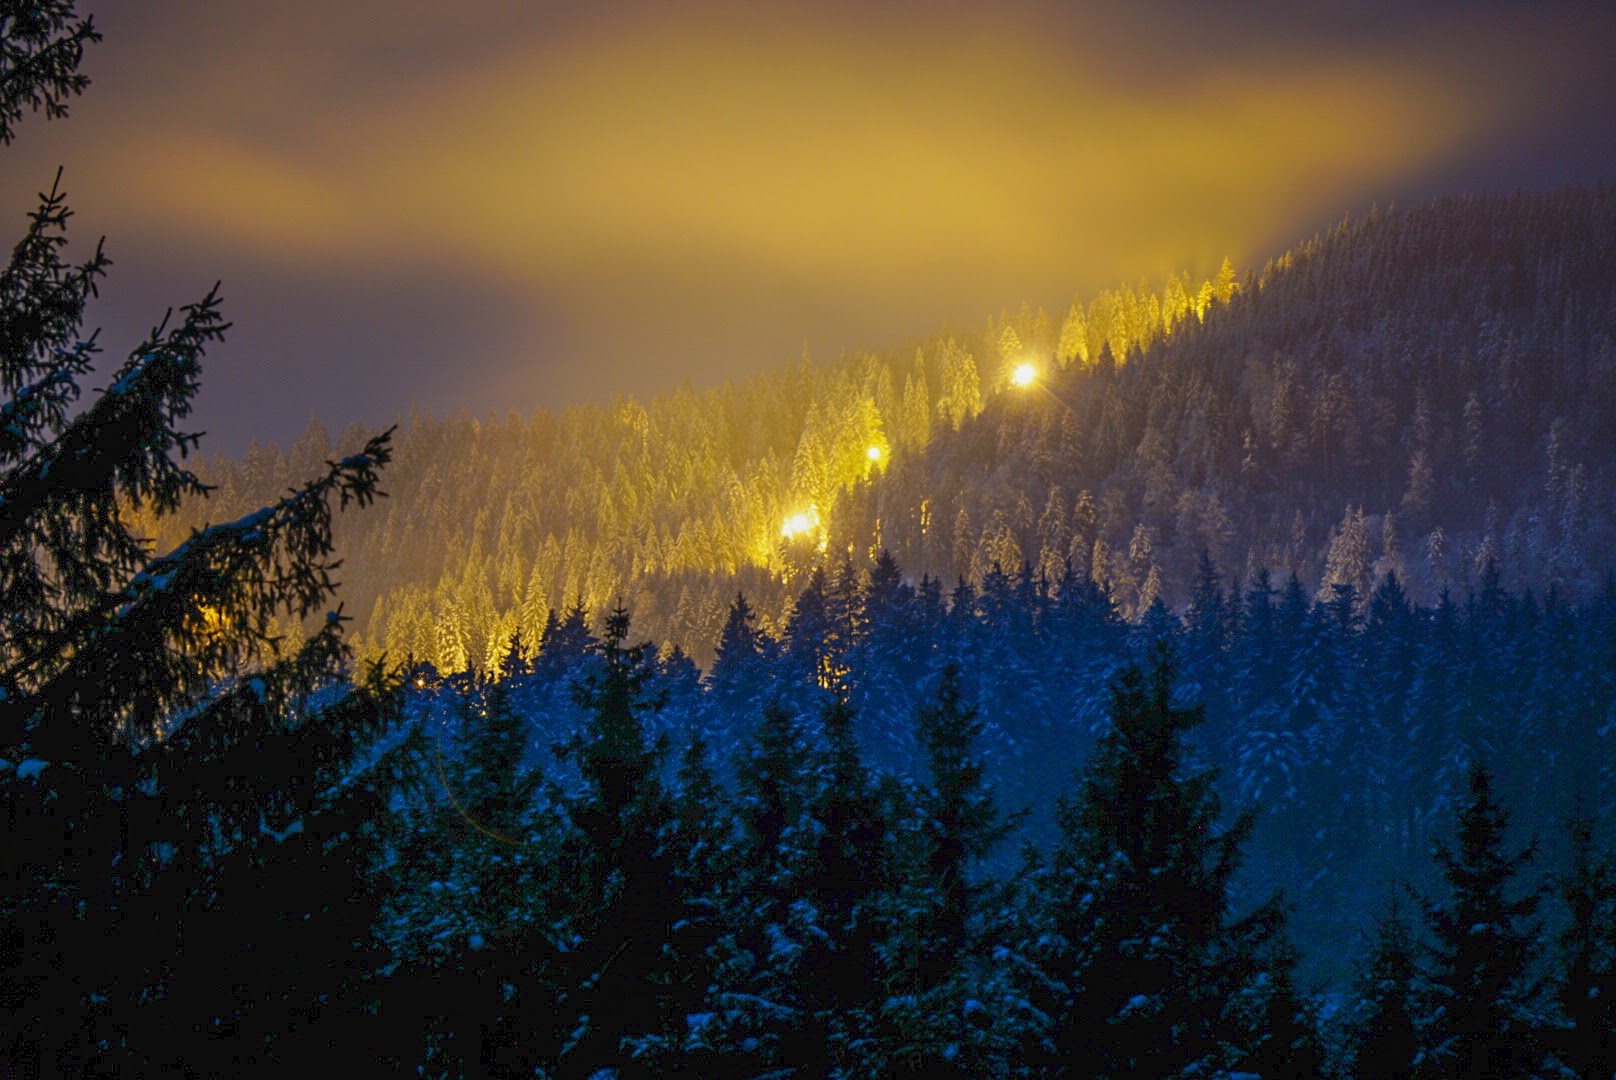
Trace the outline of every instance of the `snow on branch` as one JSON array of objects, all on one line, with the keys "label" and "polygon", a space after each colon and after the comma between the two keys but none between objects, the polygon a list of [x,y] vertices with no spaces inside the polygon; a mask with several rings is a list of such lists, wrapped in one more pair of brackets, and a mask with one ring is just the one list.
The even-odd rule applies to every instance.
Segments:
[{"label": "snow on branch", "polygon": [[[218,678],[237,672],[270,644],[270,621],[278,612],[298,621],[315,612],[335,592],[332,526],[333,506],[367,505],[378,496],[379,470],[391,457],[391,430],[372,438],[360,453],[327,464],[327,472],[278,502],[236,520],[197,530],[173,551],[148,561],[126,584],[76,616],[12,670],[15,684],[36,687],[25,707],[33,715],[66,716],[61,706],[71,701],[104,737],[129,724],[150,729],[164,718],[193,705]],[[99,702],[120,702],[116,710],[100,709]],[[334,636],[341,628],[332,620],[327,629]]]}]

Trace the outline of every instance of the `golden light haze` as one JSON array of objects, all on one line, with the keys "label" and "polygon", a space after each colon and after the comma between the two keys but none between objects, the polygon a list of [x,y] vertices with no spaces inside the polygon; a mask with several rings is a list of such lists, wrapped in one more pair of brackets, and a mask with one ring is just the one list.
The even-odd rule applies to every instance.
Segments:
[{"label": "golden light haze", "polygon": [[[659,390],[687,376],[701,384],[795,357],[806,339],[817,352],[899,341],[1031,300],[1059,314],[1075,294],[1180,270],[1207,275],[1226,254],[1245,268],[1343,214],[1441,172],[1532,112],[1531,60],[1502,75],[1494,64],[1532,23],[1508,10],[1427,25],[1388,44],[1218,38],[1219,54],[1185,46],[1182,29],[1101,6],[1081,15],[1055,8],[900,7],[877,15],[846,8],[632,7],[611,12],[475,0],[447,27],[443,8],[410,0],[390,10],[360,3],[331,16],[308,0],[219,14],[164,0],[151,13],[172,23],[166,66],[157,28],[119,44],[129,19],[103,3],[109,60],[71,121],[27,136],[67,165],[66,185],[90,226],[123,244],[189,247],[292,276],[306,263],[358,277],[445,278],[501,298],[511,318],[505,355],[455,357],[475,411]],[[1574,28],[1550,22],[1532,31],[1571,39]]]},{"label": "golden light haze", "polygon": [[849,38],[826,23],[689,28],[668,14],[661,20],[594,37],[557,56],[538,43],[485,68],[406,86],[379,114],[371,101],[311,114],[298,146],[275,145],[244,131],[185,131],[169,153],[152,154],[148,134],[132,124],[114,143],[119,183],[80,185],[86,200],[154,224],[270,250],[347,251],[353,260],[440,259],[566,293],[580,278],[620,280],[625,294],[711,292],[758,274],[809,288],[903,297],[936,289],[1002,304],[1034,284],[1087,277],[1098,266],[1105,282],[1241,253],[1275,226],[1350,200],[1365,184],[1425,167],[1464,145],[1483,123],[1473,96],[1376,58],[1278,63],[1212,76],[1198,86],[1124,96],[1038,41],[953,27],[889,37]]}]

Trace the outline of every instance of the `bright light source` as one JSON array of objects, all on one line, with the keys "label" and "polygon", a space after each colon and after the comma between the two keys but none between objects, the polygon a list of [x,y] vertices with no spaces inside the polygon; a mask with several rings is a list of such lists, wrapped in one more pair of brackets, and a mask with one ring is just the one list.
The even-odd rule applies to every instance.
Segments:
[{"label": "bright light source", "polygon": [[1033,363],[1021,363],[1015,367],[1011,376],[1011,383],[1017,387],[1027,387],[1035,383],[1038,377],[1038,369]]},{"label": "bright light source", "polygon": [[882,449],[878,446],[872,445],[867,448],[866,455],[869,460],[873,462],[877,462],[882,458],[883,454]]},{"label": "bright light source", "polygon": [[782,536],[788,539],[803,535],[813,530],[817,524],[817,514],[809,511],[793,513],[785,518],[782,528]]}]

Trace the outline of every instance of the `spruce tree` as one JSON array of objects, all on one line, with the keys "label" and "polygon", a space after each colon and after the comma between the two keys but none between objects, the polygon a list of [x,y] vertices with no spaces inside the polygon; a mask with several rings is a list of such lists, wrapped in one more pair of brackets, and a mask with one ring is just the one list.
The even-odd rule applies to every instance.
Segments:
[{"label": "spruce tree", "polygon": [[1426,919],[1433,938],[1432,981],[1438,1009],[1426,1050],[1436,1073],[1457,1078],[1505,1078],[1531,1074],[1543,1059],[1543,1024],[1538,1012],[1540,981],[1536,971],[1541,929],[1536,919],[1541,892],[1521,889],[1515,879],[1534,855],[1535,844],[1509,855],[1505,849],[1508,816],[1494,797],[1491,772],[1474,762],[1468,773],[1467,794],[1459,809],[1456,845],[1438,844],[1437,860],[1451,895],[1445,904],[1425,901]]},{"label": "spruce tree", "polygon": [[999,815],[976,744],[984,728],[976,709],[964,703],[959,666],[949,663],[940,677],[934,700],[918,709],[918,723],[932,781],[922,796],[926,858],[925,873],[935,911],[920,974],[923,982],[937,982],[967,951],[969,918],[980,890],[971,880],[971,871],[1006,837],[1012,824]]},{"label": "spruce tree", "polygon": [[836,681],[836,659],[832,653],[830,643],[833,636],[828,595],[829,588],[823,568],[816,566],[807,584],[797,598],[785,630],[783,656],[784,670],[795,685],[814,685],[829,690]]},{"label": "spruce tree", "polygon": [[766,653],[773,645],[756,626],[756,612],[742,593],[738,592],[728,612],[711,667],[703,681],[706,691],[707,717],[703,723],[704,731],[715,741],[726,737],[738,741],[748,734],[760,711],[770,674]]},{"label": "spruce tree", "polygon": [[1238,975],[1239,989],[1225,1008],[1225,1024],[1230,1042],[1226,1048],[1227,1060],[1238,1061],[1237,1072],[1277,1080],[1319,1080],[1326,1075],[1324,1044],[1320,1034],[1319,1006],[1316,1000],[1302,992],[1295,975],[1300,956],[1287,938],[1279,933],[1277,905],[1267,912],[1268,917],[1251,922],[1248,933],[1236,938],[1248,951],[1230,966]]},{"label": "spruce tree", "polygon": [[737,764],[737,814],[741,830],[741,875],[749,902],[757,907],[760,921],[778,920],[802,886],[806,858],[800,848],[809,834],[804,824],[812,796],[808,753],[798,716],[776,701],[766,706],[754,735],[747,743]]},{"label": "spruce tree", "polygon": [[[512,707],[508,682],[485,673],[474,673],[465,678],[466,690],[458,702],[460,751],[457,756],[459,776],[453,789],[444,793],[455,802],[465,825],[482,833],[511,838],[521,831],[523,818],[542,784],[542,773],[525,765],[530,740],[527,722]],[[519,655],[513,647],[510,656]]]},{"label": "spruce tree", "polygon": [[883,948],[889,995],[883,1010],[886,1027],[884,1053],[893,1074],[967,1077],[1004,1074],[1023,1016],[1016,1013],[1010,985],[988,960],[981,906],[990,888],[979,877],[982,862],[1007,835],[1014,823],[998,813],[977,744],[984,726],[975,708],[964,703],[958,665],[946,665],[932,700],[918,708],[917,721],[928,764],[929,782],[916,793],[915,825],[907,829],[910,868],[892,897],[897,912]]},{"label": "spruce tree", "polygon": [[794,1063],[807,1026],[797,980],[803,950],[796,902],[810,875],[808,847],[812,837],[808,814],[813,788],[809,759],[797,716],[776,701],[767,705],[736,766],[736,807],[739,830],[733,862],[735,877],[724,893],[723,926],[710,951],[717,974],[711,999],[690,1032],[690,1045],[711,1061],[723,1062],[705,1075],[751,1077]]},{"label": "spruce tree", "polygon": [[805,1039],[794,1054],[809,1075],[859,1076],[862,1070],[855,1065],[865,1052],[860,1029],[867,1024],[872,994],[870,974],[875,968],[875,950],[882,936],[881,901],[892,880],[891,854],[886,840],[889,831],[873,779],[862,760],[853,731],[854,716],[849,705],[838,696],[825,707],[822,717],[824,745],[816,763],[816,789],[809,807],[813,840],[807,845],[810,871],[797,906],[803,934],[799,989],[808,1020]]},{"label": "spruce tree", "polygon": [[1163,652],[1148,674],[1130,665],[1112,687],[1111,727],[1100,740],[1075,799],[1061,804],[1061,838],[1049,878],[1054,950],[1046,966],[1055,986],[1048,1072],[1063,1077],[1177,1076],[1240,1066],[1257,1048],[1240,1018],[1226,1015],[1237,995],[1266,973],[1259,954],[1276,940],[1282,916],[1273,904],[1238,921],[1230,913],[1229,886],[1252,823],[1248,814],[1221,828],[1212,772],[1190,766],[1184,737],[1202,718],[1201,710],[1173,705],[1171,667]]},{"label": "spruce tree", "polygon": [[[60,186],[52,186],[0,272],[0,623],[0,782],[8,808],[5,846],[14,858],[0,882],[0,1007],[6,1016],[0,1055],[26,1072],[148,1075],[169,1067],[219,1075],[252,1067],[298,1069],[358,1033],[367,982],[382,965],[367,927],[379,885],[367,871],[379,854],[381,819],[392,786],[414,772],[399,753],[362,766],[361,755],[396,715],[395,681],[378,675],[341,683],[350,661],[339,612],[328,612],[306,641],[276,641],[274,626],[318,618],[334,593],[333,509],[372,502],[390,448],[382,435],[273,504],[235,520],[200,528],[160,556],[134,529],[136,514],[161,521],[209,491],[186,463],[200,437],[184,429],[206,354],[226,332],[217,290],[158,324],[86,401],[82,385],[97,362],[98,337],[81,333],[86,306],[109,266],[100,248],[77,266],[64,260],[69,210]],[[96,33],[67,0],[0,4],[0,144],[9,144],[25,110],[58,117],[86,83],[77,66]]]},{"label": "spruce tree", "polygon": [[1378,922],[1370,953],[1359,974],[1355,994],[1356,1000],[1347,1030],[1347,1073],[1356,1080],[1412,1080],[1421,1075],[1426,1024],[1431,1006],[1430,991],[1419,963],[1418,950],[1411,928],[1394,901]]},{"label": "spruce tree", "polygon": [[429,750],[434,782],[423,800],[398,814],[405,833],[390,873],[400,884],[380,916],[398,966],[380,1006],[399,1031],[394,1047],[406,1065],[451,1072],[478,1063],[491,1075],[529,1075],[545,1045],[529,1036],[554,1012],[554,944],[546,933],[559,888],[551,879],[558,831],[552,810],[540,796],[544,774],[524,766],[528,724],[511,706],[507,685],[485,674],[468,673],[446,680],[454,721],[453,739],[439,736]]},{"label": "spruce tree", "polygon": [[1554,991],[1566,1027],[1553,1033],[1553,1052],[1560,1065],[1580,1080],[1607,1080],[1616,1074],[1616,866],[1609,855],[1595,851],[1592,821],[1581,811],[1570,820],[1571,864],[1559,887],[1570,920],[1560,939],[1561,965]]},{"label": "spruce tree", "polygon": [[690,1035],[687,1017],[700,1015],[707,1005],[718,961],[718,944],[726,928],[726,907],[736,896],[737,865],[733,806],[715,778],[705,741],[697,734],[687,744],[679,762],[670,839],[672,874],[669,884],[675,907],[665,954],[665,1008],[669,1021],[658,1034],[636,1040],[636,1053],[659,1066],[659,1075],[679,1073],[706,1077],[719,1074],[718,1055]]},{"label": "spruce tree", "polygon": [[[1228,680],[1225,668],[1233,628],[1229,604],[1223,593],[1220,575],[1207,550],[1203,547],[1199,554],[1185,614],[1186,636],[1192,650],[1194,670],[1190,673],[1207,694],[1219,690],[1227,685]],[[1221,718],[1222,712],[1209,706],[1215,721]]]},{"label": "spruce tree", "polygon": [[846,664],[855,676],[849,679],[849,692],[869,735],[868,743],[874,761],[906,763],[913,759],[916,749],[908,699],[924,670],[925,636],[916,632],[915,590],[905,582],[895,558],[883,548],[874,561],[861,600],[863,632]]},{"label": "spruce tree", "polygon": [[574,669],[598,643],[588,627],[588,612],[581,597],[559,618],[554,610],[550,612],[539,648],[535,670],[549,677],[556,678]]},{"label": "spruce tree", "polygon": [[709,688],[744,702],[756,691],[757,671],[762,651],[762,641],[755,625],[756,613],[742,592],[738,592],[730,607],[707,680]]},{"label": "spruce tree", "polygon": [[622,1077],[651,1075],[652,1064],[635,1047],[644,1041],[663,1046],[684,1023],[675,1003],[683,999],[668,946],[678,915],[674,847],[675,807],[662,775],[668,752],[665,740],[649,736],[644,719],[661,705],[645,688],[654,671],[649,643],[627,645],[630,616],[620,605],[608,616],[598,650],[601,668],[577,686],[577,700],[588,716],[585,728],[564,750],[564,759],[577,766],[582,784],[578,794],[556,797],[570,819],[572,833],[560,861],[575,874],[569,947],[555,1032],[561,1043],[554,1065],[558,1076],[588,1076],[600,1068],[615,1068]]}]

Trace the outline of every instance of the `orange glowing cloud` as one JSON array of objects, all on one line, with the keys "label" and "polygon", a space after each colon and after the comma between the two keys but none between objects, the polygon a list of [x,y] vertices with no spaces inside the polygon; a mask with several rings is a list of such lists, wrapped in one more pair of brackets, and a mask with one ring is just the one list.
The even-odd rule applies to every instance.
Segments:
[{"label": "orange glowing cloud", "polygon": [[377,208],[429,244],[563,290],[577,276],[769,276],[890,293],[950,284],[991,298],[1016,285],[1077,275],[1085,262],[1128,274],[1243,249],[1277,220],[1317,215],[1381,181],[1429,166],[1473,139],[1485,121],[1471,96],[1405,71],[1352,61],[1248,71],[1178,93],[1123,97],[1032,41],[946,35],[909,41],[847,40],[827,31],[733,31],[695,36],[669,23],[598,41],[561,57],[518,55],[504,66],[427,88],[363,139],[350,165]]},{"label": "orange glowing cloud", "polygon": [[[539,32],[551,9],[475,0],[457,34],[493,45],[434,53],[406,21],[341,19],[322,37],[275,4],[235,31],[258,44],[254,63],[204,49],[143,96],[87,101],[66,158],[76,203],[96,208],[114,236],[125,227],[255,252],[262,258],[451,271],[538,296],[566,318],[547,343],[599,377],[658,352],[676,362],[727,351],[728,374],[794,353],[805,333],[834,348],[877,333],[891,340],[1027,300],[1063,307],[1073,293],[1184,268],[1208,274],[1224,254],[1246,264],[1385,192],[1461,157],[1532,106],[1529,68],[1501,77],[1492,61],[1522,24],[1476,20],[1464,41],[1449,27],[1395,47],[1253,51],[1177,63],[1171,49],[1131,62],[1105,51],[1119,37],[1096,15],[1063,39],[1032,19],[964,13],[908,21],[748,9],[705,20],[656,5],[616,18],[574,16],[563,32]],[[383,69],[378,52],[428,58]],[[503,39],[497,31],[521,9],[529,20]],[[1445,47],[1469,61],[1433,62]],[[417,16],[441,9],[407,0]]]}]

